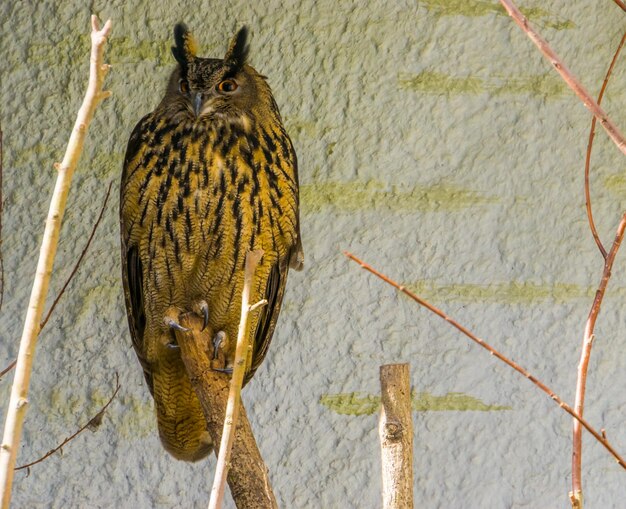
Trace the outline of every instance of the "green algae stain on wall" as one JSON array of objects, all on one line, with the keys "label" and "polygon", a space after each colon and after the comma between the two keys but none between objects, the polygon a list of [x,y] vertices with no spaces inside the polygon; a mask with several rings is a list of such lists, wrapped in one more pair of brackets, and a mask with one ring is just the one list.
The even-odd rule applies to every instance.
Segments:
[{"label": "green algae stain on wall", "polygon": [[604,183],[605,187],[610,191],[619,195],[622,197],[626,196],[626,176],[622,172],[617,174],[610,175],[605,178]]},{"label": "green algae stain on wall", "polygon": [[[116,178],[121,174],[124,152],[97,151],[92,154],[84,154],[78,164],[77,173],[84,171],[97,178],[105,179],[109,177]],[[53,162],[59,160],[63,157],[63,148],[37,143],[28,148],[23,149],[16,152],[14,157],[9,158],[9,165],[16,168],[42,164],[45,166],[49,161],[49,167],[52,167]]]},{"label": "green algae stain on wall", "polygon": [[403,73],[398,74],[398,85],[402,89],[437,95],[452,94],[450,95],[489,93],[497,95],[501,94],[506,95],[528,94],[552,99],[566,96],[567,88],[558,77],[549,73],[531,76],[505,77],[493,77],[483,78],[474,76],[456,77],[441,73],[424,71],[415,75]]},{"label": "green algae stain on wall", "polygon": [[[413,410],[418,412],[435,411],[494,411],[511,410],[510,406],[489,405],[474,397],[462,393],[452,392],[442,396],[435,396],[427,392],[413,392],[411,396]],[[380,396],[364,394],[356,393],[325,394],[321,396],[320,403],[332,411],[342,415],[352,415],[357,416],[374,414],[380,410]]]},{"label": "green algae stain on wall", "polygon": [[[107,48],[108,62],[113,65],[137,63],[147,61],[154,61],[158,66],[173,65],[175,61],[171,53],[172,40],[154,40],[146,39],[136,41],[129,37],[111,37]],[[28,47],[27,57],[29,64],[43,64],[58,65],[60,60],[64,62],[83,62],[84,56],[89,54],[90,37],[83,35],[72,35],[62,39],[56,43],[42,42],[34,42]]]},{"label": "green algae stain on wall", "polygon": [[[502,16],[508,16],[501,4],[487,0],[418,0],[418,6],[424,7],[436,16],[455,16],[476,17],[490,14],[494,14]],[[521,12],[529,19],[538,23],[542,26],[556,30],[571,29],[576,26],[572,21],[565,19],[546,10],[539,8],[520,8]]]},{"label": "green algae stain on wall", "polygon": [[321,182],[301,186],[300,193],[303,212],[308,213],[316,213],[328,208],[333,208],[340,211],[349,212],[366,209],[388,210],[397,212],[410,211],[457,211],[471,207],[475,207],[497,202],[497,198],[482,195],[474,191],[458,187],[451,184],[438,184],[430,186],[416,186],[404,188],[396,185],[388,186],[379,181],[371,180],[366,182]]},{"label": "green algae stain on wall", "polygon": [[[141,399],[132,395],[124,394],[120,391],[105,413],[104,423],[110,421],[118,434],[127,439],[133,439],[142,438],[156,432],[156,421],[151,399]],[[54,418],[62,419],[69,429],[78,428],[88,422],[110,399],[114,389],[107,390],[101,389],[95,389],[87,398],[82,394],[69,394],[55,387],[49,395],[50,413]]]},{"label": "green algae stain on wall", "polygon": [[[481,284],[460,284],[442,285],[430,280],[418,280],[420,281],[404,284],[406,288],[414,293],[428,299],[469,303],[478,301],[489,302],[496,302],[510,304],[529,304],[550,301],[557,303],[562,303],[576,299],[585,298],[591,298],[595,295],[596,287],[564,283],[541,284],[525,281],[512,281],[499,283]],[[617,297],[626,297],[626,288],[612,288],[607,294]]]}]

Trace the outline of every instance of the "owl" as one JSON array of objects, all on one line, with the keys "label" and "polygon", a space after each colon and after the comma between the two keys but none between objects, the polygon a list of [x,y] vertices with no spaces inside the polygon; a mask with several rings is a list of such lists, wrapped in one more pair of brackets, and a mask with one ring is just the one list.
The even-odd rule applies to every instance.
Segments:
[{"label": "owl", "polygon": [[154,401],[159,435],[165,449],[177,459],[196,462],[213,450],[200,404],[192,387],[175,340],[181,313],[197,312],[226,358],[226,369],[232,366],[240,314],[246,252],[261,249],[265,252],[256,272],[249,302],[267,299],[268,303],[250,316],[249,340],[252,347],[245,378],[247,383],[266,356],[281,306],[289,268],[300,270],[304,264],[299,222],[299,192],[296,155],[265,77],[246,63],[248,52],[248,30],[243,26],[232,39],[223,59],[197,57],[197,44],[184,23],[174,27],[173,55],[177,64],[170,76],[164,96],[154,111],[141,119],[130,136],[124,161],[120,191],[121,255],[125,301],[132,343]]}]

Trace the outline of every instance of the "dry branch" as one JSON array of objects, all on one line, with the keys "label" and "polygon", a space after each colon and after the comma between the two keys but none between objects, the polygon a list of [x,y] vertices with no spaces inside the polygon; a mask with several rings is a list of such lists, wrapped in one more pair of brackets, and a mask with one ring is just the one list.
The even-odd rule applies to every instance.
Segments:
[{"label": "dry branch", "polygon": [[103,63],[104,46],[111,28],[110,19],[100,31],[96,16],[92,16],[90,71],[87,92],[78,113],[63,160],[57,167],[58,173],[44,232],[36,274],[33,285],[17,360],[16,370],[7,412],[3,439],[0,448],[0,484],[2,509],[9,509],[15,462],[27,406],[30,377],[40,325],[57,247],[60,229],[72,177],[82,150],[88,127],[98,104],[111,94],[102,90],[104,79],[109,66]]},{"label": "dry branch", "polygon": [[[596,119],[593,116],[591,124],[585,162],[584,181],[586,208],[589,225],[594,239],[604,259],[603,277],[600,283],[586,324],[577,375],[575,403],[574,409],[581,417],[584,412],[584,404],[588,366],[594,339],[594,329],[602,301],[610,276],[615,257],[623,238],[626,219],[626,214],[622,217],[611,251],[607,254],[596,230],[593,218],[589,180],[591,155],[595,133]],[[572,490],[569,494],[573,509],[582,509],[583,505],[582,478],[582,429],[580,423],[574,418],[573,425],[572,468]],[[602,100],[610,77],[620,52],[626,40],[626,32],[625,32],[615,52],[604,79],[598,98],[598,105]],[[601,435],[606,439],[605,433]]]},{"label": "dry branch", "polygon": [[[210,359],[213,353],[206,350],[213,342],[208,330],[202,330],[203,320],[197,315],[191,313],[181,316],[180,323],[189,332],[175,331],[176,337],[186,369],[202,407],[207,423],[207,428],[214,444],[220,444],[222,435],[229,391],[229,375],[213,370]],[[278,507],[270,486],[268,472],[256,444],[243,404],[240,401],[239,418],[235,431],[232,457],[228,473],[228,484],[237,507],[249,509],[265,509]]]},{"label": "dry branch", "polygon": [[582,416],[580,416],[566,403],[546,385],[524,368],[508,358],[483,340],[479,338],[466,328],[447,315],[441,310],[415,294],[387,276],[378,271],[349,252],[344,251],[344,255],[361,266],[361,267],[397,289],[425,308],[442,318],[470,339],[488,351],[492,355],[511,367],[528,379],[551,398],[556,404],[575,419],[579,421],[588,432],[593,435],[596,440],[602,444],[622,468],[626,469],[626,462],[613,447],[603,434],[604,433],[596,431]]},{"label": "dry branch", "polygon": [[119,377],[115,372],[116,384],[113,394],[104,406],[83,426],[57,446],[35,461],[25,464],[15,468],[16,472],[18,470],[27,469],[30,473],[30,467],[42,462],[55,453],[60,450],[84,431],[89,428],[93,431],[101,424],[104,414],[116,396],[120,388]]},{"label": "dry branch", "polygon": [[[626,226],[626,214],[624,214],[618,228],[613,245],[606,259],[603,274],[586,323],[584,334],[582,350],[579,365],[574,409],[578,416],[583,417],[587,372],[594,335],[595,324],[600,311],[603,298],[609,281],[614,260],[623,239]],[[569,496],[574,500],[580,495],[582,499],[582,476],[581,472],[582,460],[582,435],[581,422],[574,418],[573,430],[572,475],[572,491]]]},{"label": "dry branch", "polygon": [[392,364],[380,366],[381,398],[382,405],[379,426],[379,435],[381,446],[382,474],[382,489],[383,509],[413,509],[413,436],[409,364]]},{"label": "dry branch", "polygon": [[[248,318],[251,311],[250,295],[253,285],[256,268],[263,254],[262,250],[248,252],[245,259],[244,280],[242,295],[241,315],[236,346],[236,350],[232,376],[230,382],[229,392],[222,436],[220,445],[213,486],[212,486],[209,509],[221,509],[223,501],[224,487],[229,466],[231,453],[241,400],[241,391],[247,364],[246,360],[250,358],[252,345],[248,342]],[[258,308],[260,303],[255,303],[254,308]]]},{"label": "dry branch", "polygon": [[526,17],[522,14],[514,3],[510,0],[500,0],[506,11],[516,23],[538,48],[545,57],[552,65],[561,76],[566,83],[576,94],[580,98],[584,105],[599,121],[609,136],[621,151],[626,155],[626,140],[617,127],[603,110],[592,97],[540,34],[531,27]]},{"label": "dry branch", "polygon": [[[595,129],[597,120],[595,116],[592,119],[589,135],[585,161],[584,181],[585,199],[587,215],[589,224],[594,240],[605,261],[607,257],[607,253],[602,243],[597,232],[593,218],[590,191],[590,185],[589,181],[591,154],[595,135]],[[608,82],[620,52],[626,40],[626,32],[625,32],[615,52],[604,79],[597,101],[599,105],[601,104]]]}]

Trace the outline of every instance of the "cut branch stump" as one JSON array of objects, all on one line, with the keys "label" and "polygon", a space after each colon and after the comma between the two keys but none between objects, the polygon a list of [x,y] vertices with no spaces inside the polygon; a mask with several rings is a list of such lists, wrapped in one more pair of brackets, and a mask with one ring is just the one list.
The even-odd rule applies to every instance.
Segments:
[{"label": "cut branch stump", "polygon": [[413,435],[409,370],[409,364],[391,364],[380,366],[381,396],[382,407],[379,425],[379,434],[381,446],[383,499],[383,509],[413,509]]}]

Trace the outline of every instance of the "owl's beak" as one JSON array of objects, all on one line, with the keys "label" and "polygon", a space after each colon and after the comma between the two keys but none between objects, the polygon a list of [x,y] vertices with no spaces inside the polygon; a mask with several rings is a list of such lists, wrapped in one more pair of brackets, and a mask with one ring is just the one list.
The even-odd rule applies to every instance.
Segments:
[{"label": "owl's beak", "polygon": [[192,96],[192,98],[193,106],[196,117],[198,117],[202,107],[202,93],[200,92],[194,92]]}]

